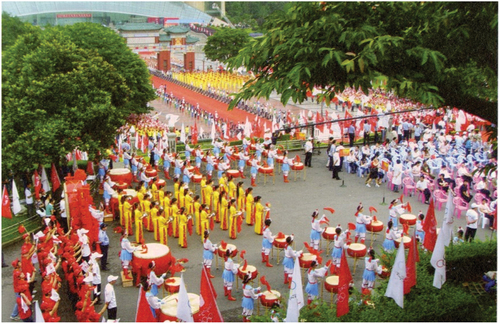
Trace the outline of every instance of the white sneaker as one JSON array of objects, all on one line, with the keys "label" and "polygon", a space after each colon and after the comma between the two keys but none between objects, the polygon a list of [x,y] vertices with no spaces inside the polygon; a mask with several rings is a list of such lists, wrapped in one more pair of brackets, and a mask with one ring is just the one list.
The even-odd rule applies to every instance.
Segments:
[{"label": "white sneaker", "polygon": [[380,185],[376,184],[376,187],[380,187]]},{"label": "white sneaker", "polygon": [[367,187],[371,187],[370,184],[367,183],[366,185]]}]

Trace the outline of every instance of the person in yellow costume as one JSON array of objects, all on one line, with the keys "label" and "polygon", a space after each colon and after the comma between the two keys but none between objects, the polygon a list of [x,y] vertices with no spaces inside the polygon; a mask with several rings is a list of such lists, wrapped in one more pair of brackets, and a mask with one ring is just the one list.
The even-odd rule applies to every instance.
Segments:
[{"label": "person in yellow costume", "polygon": [[165,214],[166,219],[167,218],[171,216],[171,201],[173,194],[173,193],[169,191],[165,191],[165,196],[163,200],[163,206]]},{"label": "person in yellow costume", "polygon": [[181,190],[180,200],[181,199],[180,203],[180,207],[185,207],[187,215],[188,213],[189,215],[189,210],[187,204],[185,203],[189,202],[189,198],[188,197],[190,192],[189,188],[185,187],[183,188],[185,189]]},{"label": "person in yellow costume", "polygon": [[156,183],[157,179],[156,176],[153,180],[150,191],[151,197],[152,195],[152,200],[156,201],[158,200],[157,197],[158,187]]},{"label": "person in yellow costume", "polygon": [[124,197],[125,193],[125,191],[121,189],[119,189],[118,192],[118,201],[119,209],[118,207],[119,213],[119,217],[120,225],[124,225],[123,205],[124,199],[121,199]]},{"label": "person in yellow costume", "polygon": [[207,184],[207,180],[206,175],[202,175],[202,178],[200,182],[200,194],[201,198],[200,203],[206,203],[205,199]]},{"label": "person in yellow costume", "polygon": [[144,199],[141,204],[143,213],[146,213],[145,226],[148,231],[153,231],[150,212],[151,204],[151,198],[150,194],[146,194],[144,197]]},{"label": "person in yellow costume", "polygon": [[184,205],[186,212],[187,215],[193,215],[194,213],[194,202],[193,193],[191,190],[187,189],[186,188],[187,193],[185,195],[185,201]]},{"label": "person in yellow costume", "polygon": [[250,187],[246,189],[246,224],[249,225],[253,225],[254,223],[253,211],[254,209],[254,198],[252,194],[253,189],[254,188]]},{"label": "person in yellow costume", "polygon": [[161,206],[164,198],[165,192],[161,189],[160,188],[157,192],[157,199],[154,200],[157,201],[158,201]]},{"label": "person in yellow costume", "polygon": [[220,223],[220,228],[223,230],[228,230],[229,226],[229,222],[228,211],[229,202],[227,198],[226,197],[226,193],[222,191],[220,194],[220,213],[219,217],[221,222]]},{"label": "person in yellow costume", "polygon": [[260,203],[261,197],[262,196],[256,196],[254,200],[255,202],[255,223],[254,230],[256,234],[262,235],[263,225],[263,218],[264,206]]},{"label": "person in yellow costume", "polygon": [[174,197],[178,199],[176,200],[179,201],[180,197],[179,198],[180,193],[180,189],[181,187],[182,181],[177,180],[179,179],[174,179]]},{"label": "person in yellow costume", "polygon": [[144,239],[143,230],[143,218],[146,217],[140,210],[139,207],[139,203],[137,202],[133,204],[134,214],[134,218],[135,232],[136,242],[140,245],[143,239]]},{"label": "person in yellow costume", "polygon": [[244,211],[245,209],[245,199],[246,199],[245,195],[245,191],[243,188],[243,182],[238,182],[236,192],[237,206],[237,210]]},{"label": "person in yellow costume", "polygon": [[131,196],[128,195],[124,196],[125,200],[123,203],[123,215],[124,220],[125,232],[130,233],[132,233],[132,206],[130,202],[132,198]]},{"label": "person in yellow costume", "polygon": [[218,181],[219,183],[219,187],[225,191],[226,192],[228,191],[227,182],[227,177],[226,172],[223,172],[221,177],[220,177]]},{"label": "person in yellow costume", "polygon": [[179,188],[179,206],[180,208],[185,207],[185,195],[187,194],[188,190],[184,186]]},{"label": "person in yellow costume", "polygon": [[228,190],[229,196],[230,198],[234,198],[236,197],[236,193],[237,187],[234,181],[233,177],[230,177],[228,183]]},{"label": "person in yellow costume", "polygon": [[177,198],[173,198],[171,201],[171,209],[172,207],[171,213],[173,229],[173,234],[175,238],[178,238],[179,236],[179,222],[178,213],[179,209],[177,205]]},{"label": "person in yellow costume", "polygon": [[235,199],[231,199],[229,203],[229,236],[232,240],[237,238],[238,229],[238,224],[241,220],[242,211],[237,211],[235,204],[236,204],[236,200]]},{"label": "person in yellow costume", "polygon": [[147,193],[147,191],[143,184],[145,182],[141,181],[136,188],[137,196],[138,199],[140,204],[141,211],[143,211],[142,208],[142,203],[144,199],[144,197]]},{"label": "person in yellow costume", "polygon": [[188,222],[190,218],[191,220],[191,216],[186,215],[185,210],[185,208],[181,207],[178,212],[179,226],[179,236],[178,241],[179,245],[183,248],[187,248]]},{"label": "person in yellow costume", "polygon": [[[209,231],[210,227],[210,218],[211,218],[213,214],[209,214],[210,211],[208,206],[206,204],[202,204],[200,207],[200,217],[202,233],[206,232],[204,231]],[[203,238],[202,236],[202,240],[203,242]]]},{"label": "person in yellow costume", "polygon": [[212,202],[212,212],[215,214],[214,221],[218,223],[220,222],[219,209],[219,201],[220,195],[219,186],[217,185],[213,187]]},{"label": "person in yellow costume", "polygon": [[212,180],[210,179],[211,180],[207,180],[207,184],[205,189],[204,198],[205,196],[204,204],[205,204],[211,209],[213,205],[212,206],[213,193]]},{"label": "person in yellow costume", "polygon": [[159,236],[158,217],[158,210],[159,206],[158,202],[155,201],[151,203],[150,217],[153,229],[154,235],[154,239],[157,241],[159,241]]},{"label": "person in yellow costume", "polygon": [[160,207],[158,217],[159,239],[160,243],[163,244],[167,245],[168,243],[168,229],[169,219],[165,216],[165,212],[162,207],[161,209]]},{"label": "person in yellow costume", "polygon": [[201,232],[201,228],[200,209],[201,205],[200,201],[200,197],[199,195],[195,195],[193,199],[193,211],[195,224],[196,232],[199,236],[200,235],[204,232],[202,230]]}]

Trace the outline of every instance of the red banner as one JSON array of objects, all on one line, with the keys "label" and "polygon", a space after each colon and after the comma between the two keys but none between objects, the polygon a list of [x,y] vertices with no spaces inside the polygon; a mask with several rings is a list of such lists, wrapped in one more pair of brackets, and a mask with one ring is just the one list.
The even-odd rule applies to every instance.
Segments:
[{"label": "red banner", "polygon": [[59,18],[91,18],[92,16],[92,14],[90,13],[87,13],[83,14],[57,14],[56,17]]}]

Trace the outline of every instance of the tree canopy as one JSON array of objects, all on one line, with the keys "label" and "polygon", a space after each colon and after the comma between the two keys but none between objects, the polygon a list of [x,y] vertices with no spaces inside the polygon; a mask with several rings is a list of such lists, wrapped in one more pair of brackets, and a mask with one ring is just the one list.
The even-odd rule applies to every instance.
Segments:
[{"label": "tree canopy", "polygon": [[[146,65],[126,48],[122,38],[113,32],[97,24],[77,24],[73,26],[41,29],[35,27],[28,33],[19,36],[15,44],[3,51],[2,92],[2,164],[3,170],[11,170],[18,171],[32,168],[34,164],[56,162],[77,147],[93,156],[113,144],[116,131],[132,112],[140,113],[147,111],[146,102],[155,97],[148,78]],[[143,91],[139,95],[133,91]]]},{"label": "tree canopy", "polygon": [[242,65],[256,74],[256,78],[248,82],[231,103],[230,109],[240,100],[255,97],[269,97],[274,90],[281,94],[281,102],[286,103],[290,98],[295,102],[302,102],[306,97],[306,93],[313,85],[323,89],[323,93],[318,96],[318,100],[326,99],[327,103],[339,92],[348,87],[361,88],[366,94],[375,80],[384,79],[386,89],[394,91],[398,96],[407,97],[435,107],[446,106],[457,107],[493,122],[497,120],[497,58],[498,54],[497,3],[429,2],[304,2],[296,4],[285,13],[270,16],[264,25],[267,32],[260,38],[251,40],[228,65],[235,69]]},{"label": "tree canopy", "polygon": [[205,56],[209,59],[214,61],[217,60],[225,62],[230,58],[236,56],[241,48],[243,48],[249,41],[250,37],[247,31],[240,29],[232,29],[227,27],[225,28],[219,28],[213,36],[208,37],[207,42],[203,49]]}]

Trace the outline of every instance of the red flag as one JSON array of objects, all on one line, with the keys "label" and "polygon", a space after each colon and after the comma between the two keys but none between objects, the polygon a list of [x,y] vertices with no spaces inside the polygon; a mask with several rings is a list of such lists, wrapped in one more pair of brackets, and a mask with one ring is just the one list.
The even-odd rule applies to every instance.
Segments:
[{"label": "red flag", "polygon": [[[320,123],[324,121],[322,116],[320,115],[319,111],[317,111],[316,118],[316,123]],[[319,132],[324,132],[324,124],[320,124],[322,125],[316,125],[316,127],[321,131]]]},{"label": "red flag", "polygon": [[437,222],[435,217],[434,204],[433,198],[431,199],[426,216],[424,220],[423,229],[425,233],[425,236],[423,244],[424,248],[430,251],[433,251],[437,238],[436,227],[437,229]]},{"label": "red flag", "polygon": [[88,161],[86,169],[87,174],[90,175],[94,175],[93,163],[92,161]]},{"label": "red flag", "polygon": [[146,152],[148,149],[149,143],[149,139],[147,135],[145,133],[143,136],[143,152]]},{"label": "red flag", "polygon": [[352,276],[348,265],[346,256],[343,250],[340,266],[339,279],[338,291],[337,304],[337,317],[341,317],[349,312],[349,286],[352,281]]},{"label": "red flag", "polygon": [[416,237],[415,232],[412,238],[412,242],[409,249],[408,258],[406,262],[406,276],[404,280],[404,294],[405,294],[409,293],[412,287],[416,285],[417,274],[416,273]]},{"label": "red flag", "polygon": [[191,140],[194,146],[195,145],[198,143],[198,131],[196,121],[195,122],[194,127],[192,129]]},{"label": "red flag", "polygon": [[[353,118],[353,116],[349,113],[347,109],[345,111],[345,119]],[[348,122],[348,123],[349,124],[351,121]]]},{"label": "red flag", "polygon": [[215,290],[211,281],[208,277],[205,267],[202,267],[201,281],[200,288],[200,305],[199,312],[193,315],[194,322],[224,322],[216,302],[216,298],[217,296]]},{"label": "red flag", "polygon": [[5,184],[4,186],[2,202],[2,217],[12,219],[12,214],[10,206],[10,199]]},{"label": "red flag", "polygon": [[51,181],[53,186],[52,191],[53,192],[55,192],[60,186],[61,185],[58,174],[57,173],[54,163],[52,163],[51,172]]},{"label": "red flag", "polygon": [[145,292],[141,285],[140,289],[139,290],[139,295],[137,305],[137,309],[136,313],[135,322],[158,322],[158,319],[156,318],[156,314],[153,313],[153,311],[149,305],[145,295]]},{"label": "red flag", "polygon": [[40,178],[38,174],[37,170],[35,170],[34,175],[34,182],[35,194],[35,198],[38,199],[40,198],[40,191],[42,187]]}]

